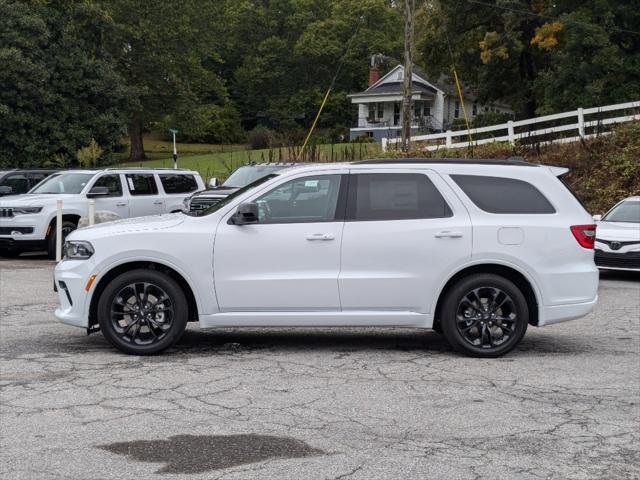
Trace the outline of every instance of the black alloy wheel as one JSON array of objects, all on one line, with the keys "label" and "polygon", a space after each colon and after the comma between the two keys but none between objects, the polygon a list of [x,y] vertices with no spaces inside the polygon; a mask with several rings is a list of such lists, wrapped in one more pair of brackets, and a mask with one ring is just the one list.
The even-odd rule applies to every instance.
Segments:
[{"label": "black alloy wheel", "polygon": [[524,296],[517,286],[507,279],[494,274],[477,274],[461,280],[448,292],[442,311],[441,323],[445,337],[455,349],[469,355],[483,357],[496,357],[508,352],[516,346],[525,334],[529,318],[528,306]]},{"label": "black alloy wheel", "polygon": [[98,319],[104,335],[112,344],[125,353],[143,355],[156,353],[169,347],[179,340],[185,330],[188,316],[188,307],[186,298],[182,289],[169,275],[153,270],[135,270],[120,275],[109,283],[100,297],[98,308]]}]

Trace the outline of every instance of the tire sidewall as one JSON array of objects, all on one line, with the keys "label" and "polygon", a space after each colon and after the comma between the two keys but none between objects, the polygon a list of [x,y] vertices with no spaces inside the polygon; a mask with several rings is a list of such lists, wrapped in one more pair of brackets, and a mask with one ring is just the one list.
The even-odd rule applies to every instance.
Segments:
[{"label": "tire sidewall", "polygon": [[[515,284],[506,278],[493,274],[476,274],[457,282],[448,293],[444,302],[440,321],[445,338],[451,345],[455,349],[470,356],[491,358],[501,356],[515,348],[521,340],[526,332],[529,320],[529,309],[525,296]],[[506,343],[497,348],[487,349],[475,347],[466,342],[458,331],[456,323],[456,314],[459,303],[463,296],[473,289],[482,287],[495,287],[501,289],[509,295],[516,306],[518,320],[514,337]]]},{"label": "tire sidewall", "polygon": [[[52,231],[47,239],[47,254],[50,259],[55,259],[56,255],[56,238],[57,234],[55,222],[51,224]],[[72,227],[72,231],[77,230],[77,224],[69,220],[62,220],[62,229],[66,226]],[[65,239],[63,238],[63,244]]]},{"label": "tire sidewall", "polygon": [[[114,346],[125,353],[139,355],[152,355],[168,348],[177,342],[182,336],[186,328],[188,317],[188,303],[184,292],[177,282],[164,273],[153,270],[139,269],[124,273],[111,280],[101,294],[98,302],[97,315],[99,324],[104,337]],[[174,314],[173,323],[167,335],[159,341],[148,346],[134,345],[121,339],[114,329],[111,323],[111,306],[116,294],[125,286],[137,282],[153,283],[163,289],[170,298],[174,306]]]}]

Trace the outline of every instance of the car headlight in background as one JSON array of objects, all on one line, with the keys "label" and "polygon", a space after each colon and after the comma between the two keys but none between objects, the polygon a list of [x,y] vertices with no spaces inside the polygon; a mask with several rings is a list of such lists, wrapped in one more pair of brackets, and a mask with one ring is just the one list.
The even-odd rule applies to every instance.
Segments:
[{"label": "car headlight in background", "polygon": [[39,213],[42,211],[43,207],[13,207],[13,213],[16,214],[34,214]]},{"label": "car headlight in background", "polygon": [[94,253],[94,249],[90,243],[86,241],[81,241],[74,240],[70,241],[66,241],[63,248],[63,258],[70,259],[87,259],[91,257]]}]

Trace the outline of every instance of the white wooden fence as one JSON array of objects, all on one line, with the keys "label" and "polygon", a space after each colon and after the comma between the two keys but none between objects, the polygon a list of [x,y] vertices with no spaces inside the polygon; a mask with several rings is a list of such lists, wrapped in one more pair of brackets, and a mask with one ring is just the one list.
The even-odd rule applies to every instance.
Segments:
[{"label": "white wooden fence", "polygon": [[[584,138],[590,138],[602,133],[587,133],[591,128],[638,120],[640,120],[640,113],[596,119],[587,118],[601,113],[640,108],[640,101],[624,103],[584,109],[579,107],[577,110],[517,121],[511,121],[501,124],[464,130],[453,131],[449,130],[443,133],[413,136],[411,142],[437,141],[436,144],[421,145],[419,148],[430,150],[461,148],[469,146],[468,135],[472,136],[472,145],[478,145],[496,142],[509,142],[513,144],[518,140],[546,136],[560,132],[577,130],[578,136],[567,136],[549,139],[540,139],[540,143],[563,143],[577,141]],[[577,117],[576,123],[566,124],[516,132],[516,128],[531,125],[538,126],[547,122],[555,121],[573,117]],[[401,143],[401,138],[382,138],[382,150],[386,151],[391,145]],[[488,138],[478,139],[473,138],[477,134],[497,131],[499,135]],[[461,136],[464,141],[458,141]]]}]

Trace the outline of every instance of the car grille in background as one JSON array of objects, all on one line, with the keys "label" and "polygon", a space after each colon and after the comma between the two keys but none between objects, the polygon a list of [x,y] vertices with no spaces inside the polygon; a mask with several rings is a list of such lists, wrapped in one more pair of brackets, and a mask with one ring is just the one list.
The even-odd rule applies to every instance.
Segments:
[{"label": "car grille in background", "polygon": [[616,253],[604,252],[600,250],[595,250],[595,262],[597,266],[615,268],[640,269],[640,252]]},{"label": "car grille in background", "polygon": [[12,217],[14,216],[12,208],[0,208],[0,217]]},{"label": "car grille in background", "polygon": [[220,202],[224,197],[203,197],[201,198],[192,198],[190,205],[190,212],[196,212],[201,211],[207,208]]},{"label": "car grille in background", "polygon": [[35,228],[31,227],[0,227],[0,235],[9,235],[13,232],[19,232],[22,234],[32,234]]}]

